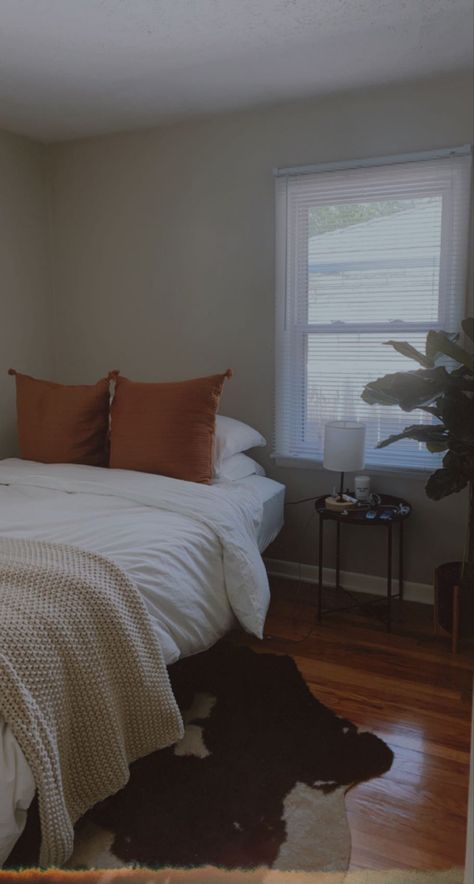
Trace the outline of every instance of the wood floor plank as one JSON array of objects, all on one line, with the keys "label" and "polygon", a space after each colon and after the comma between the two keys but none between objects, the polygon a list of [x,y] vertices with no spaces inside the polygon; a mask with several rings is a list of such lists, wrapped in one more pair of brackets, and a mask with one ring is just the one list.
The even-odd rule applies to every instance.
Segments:
[{"label": "wood floor plank", "polygon": [[251,645],[257,652],[287,654],[293,657],[314,696],[341,716],[352,720],[360,729],[376,732],[395,751],[393,767],[384,776],[350,788],[346,798],[353,843],[351,869],[444,869],[463,865],[465,851],[472,686],[474,658],[470,644],[463,644],[460,655],[452,656],[447,639],[433,637],[430,606],[404,602],[403,610],[398,612],[390,635],[378,619],[352,612],[330,614],[320,626],[315,622],[314,587],[276,578],[272,583],[272,600],[263,642],[238,633],[232,639]]}]

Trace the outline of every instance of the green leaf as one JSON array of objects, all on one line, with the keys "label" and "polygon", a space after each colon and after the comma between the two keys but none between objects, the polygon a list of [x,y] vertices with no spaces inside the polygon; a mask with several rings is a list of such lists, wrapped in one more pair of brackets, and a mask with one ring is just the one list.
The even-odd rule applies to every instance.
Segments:
[{"label": "green leaf", "polygon": [[405,411],[411,411],[416,408],[422,408],[428,406],[445,391],[449,382],[449,376],[444,366],[431,369],[421,369],[413,371],[389,374],[370,383],[366,386],[361,395],[363,400],[369,404],[398,405]]},{"label": "green leaf", "polygon": [[[427,334],[425,346],[425,352],[427,357],[432,359],[435,361],[438,356],[442,355],[442,351],[438,347],[438,332],[431,330]],[[452,333],[442,332],[443,336],[453,343],[457,341],[459,337],[459,333]]]},{"label": "green leaf", "polygon": [[[452,441],[452,437],[448,437],[449,450],[443,459],[443,467],[452,471],[456,471],[468,481],[472,480],[474,476],[474,450],[465,447]],[[454,443],[456,448],[450,448]]]},{"label": "green leaf", "polygon": [[390,340],[384,342],[384,345],[390,345],[398,352],[407,357],[415,360],[420,363],[423,367],[428,368],[434,367],[434,363],[433,360],[424,355],[409,343],[405,341],[398,341]]},{"label": "green leaf", "polygon": [[428,496],[434,500],[439,500],[453,493],[459,492],[467,485],[468,481],[465,477],[456,470],[441,468],[433,473],[429,478],[426,484],[425,489]]},{"label": "green leaf", "polygon": [[376,448],[382,448],[402,439],[411,439],[428,444],[438,446],[433,450],[438,451],[446,450],[448,447],[447,441],[448,435],[443,425],[428,425],[416,424],[406,427],[400,434],[395,434],[380,442],[376,446]]},{"label": "green leaf", "polygon": [[426,357],[434,361],[438,355],[442,354],[451,358],[470,369],[470,371],[474,371],[474,356],[455,342],[458,336],[449,335],[445,332],[429,331],[427,336],[426,345]]},{"label": "green leaf", "polygon": [[470,317],[463,320],[461,324],[465,335],[472,341],[474,341],[474,318]]},{"label": "green leaf", "polygon": [[431,453],[439,453],[443,451],[447,450],[448,446],[447,440],[443,440],[438,442],[434,441],[430,442],[426,442],[426,446],[427,450]]},{"label": "green leaf", "polygon": [[449,372],[448,377],[449,377],[448,384],[450,388],[468,392],[474,392],[474,380],[473,373],[464,366]]},{"label": "green leaf", "polygon": [[466,445],[471,446],[474,450],[474,401],[471,397],[460,391],[451,388],[441,399],[438,404],[440,418],[451,435],[458,441]]}]

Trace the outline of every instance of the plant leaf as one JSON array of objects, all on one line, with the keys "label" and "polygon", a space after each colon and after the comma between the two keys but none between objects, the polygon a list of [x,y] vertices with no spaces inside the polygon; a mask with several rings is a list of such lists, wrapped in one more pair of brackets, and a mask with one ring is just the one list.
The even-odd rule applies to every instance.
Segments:
[{"label": "plant leaf", "polygon": [[431,453],[439,453],[448,449],[448,444],[447,439],[438,442],[434,441],[429,441],[425,442],[427,450]]},{"label": "plant leaf", "polygon": [[461,324],[465,335],[472,341],[474,341],[474,317],[470,317],[464,319]]},{"label": "plant leaf", "polygon": [[[425,352],[428,358],[432,358],[435,362],[438,356],[442,355],[442,351],[438,349],[438,337],[437,339],[438,332],[431,330],[427,334],[425,346]],[[455,343],[459,337],[459,333],[451,333],[443,332],[443,336],[451,342]]]},{"label": "plant leaf", "polygon": [[449,449],[443,460],[443,466],[452,471],[456,471],[468,481],[472,480],[474,476],[474,450],[466,448],[458,444],[454,450],[451,448],[452,440],[449,436]]},{"label": "plant leaf", "polygon": [[405,411],[411,411],[416,408],[429,406],[435,400],[446,390],[449,380],[449,376],[444,366],[431,369],[421,369],[412,371],[389,374],[366,385],[361,395],[363,400],[369,404],[398,405]]},{"label": "plant leaf", "polygon": [[425,368],[431,368],[435,366],[433,360],[419,351],[409,343],[405,341],[400,341],[390,340],[383,342],[386,345],[390,345],[398,352],[407,357],[415,360]]},{"label": "plant leaf", "polygon": [[466,477],[460,474],[457,470],[442,468],[433,473],[429,478],[426,484],[425,489],[428,497],[434,500],[439,500],[453,493],[457,493],[467,485],[468,481]]},{"label": "plant leaf", "polygon": [[392,435],[386,439],[377,444],[375,448],[382,448],[402,439],[412,439],[421,442],[438,446],[433,450],[440,451],[448,449],[448,435],[442,424],[436,425],[429,425],[415,424],[407,427],[400,433]]},{"label": "plant leaf", "polygon": [[426,356],[434,361],[438,355],[443,354],[453,359],[462,365],[466,366],[470,371],[474,371],[474,356],[455,342],[458,336],[449,335],[444,332],[432,331],[428,331],[426,343]]},{"label": "plant leaf", "polygon": [[470,447],[474,450],[474,400],[469,396],[464,393],[454,389],[447,391],[438,404],[440,418],[451,435],[459,442]]},{"label": "plant leaf", "polygon": [[469,392],[474,392],[474,378],[472,372],[471,372],[463,366],[460,368],[448,373],[449,380],[448,383],[451,388],[462,391]]}]

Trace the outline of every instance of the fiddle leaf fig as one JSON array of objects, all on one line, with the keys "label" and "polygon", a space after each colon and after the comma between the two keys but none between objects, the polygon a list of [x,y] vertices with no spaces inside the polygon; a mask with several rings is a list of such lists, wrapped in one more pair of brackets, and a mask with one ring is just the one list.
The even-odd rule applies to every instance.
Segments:
[{"label": "fiddle leaf fig", "polygon": [[430,369],[421,369],[412,371],[389,374],[367,385],[362,393],[362,397],[368,404],[397,405],[405,411],[409,411],[429,405],[445,391],[449,383],[449,375],[443,366]]},{"label": "fiddle leaf fig", "polygon": [[426,368],[430,368],[434,367],[434,363],[432,359],[423,354],[409,343],[405,341],[399,341],[401,342],[391,340],[384,342],[384,345],[391,345],[395,350],[403,355],[413,359]]},{"label": "fiddle leaf fig", "polygon": [[455,470],[441,468],[433,473],[427,481],[425,488],[428,497],[434,500],[439,500],[453,493],[461,491],[468,484],[468,479],[461,475]]},{"label": "fiddle leaf fig", "polygon": [[474,404],[473,399],[464,393],[456,390],[449,390],[440,401],[439,408],[440,417],[449,433],[457,440],[466,444],[474,445]]},{"label": "fiddle leaf fig", "polygon": [[[432,500],[439,500],[453,493],[459,492],[469,484],[471,491],[469,526],[469,562],[474,560],[474,358],[471,344],[474,340],[474,318],[470,317],[461,322],[468,350],[458,343],[459,335],[433,330],[428,332],[424,355],[406,341],[387,341],[397,352],[420,363],[421,369],[389,374],[367,384],[362,393],[363,400],[371,405],[398,406],[407,413],[417,409],[431,415],[437,421],[430,424],[414,424],[378,443],[376,448],[382,448],[404,439],[410,439],[424,444],[431,453],[445,452],[442,468],[435,470],[426,483],[426,493]],[[458,363],[453,367],[436,364],[439,359]]]},{"label": "fiddle leaf fig", "polygon": [[470,371],[474,371],[474,359],[473,355],[456,343],[458,336],[450,335],[444,332],[433,331],[429,331],[427,336],[426,347],[426,357],[434,361],[439,354],[443,354],[467,367]]},{"label": "fiddle leaf fig", "polygon": [[470,317],[464,319],[461,324],[465,335],[472,341],[474,341],[474,317]]},{"label": "fiddle leaf fig", "polygon": [[448,375],[448,384],[449,388],[474,393],[474,378],[473,373],[463,366],[461,368],[451,371]]},{"label": "fiddle leaf fig", "polygon": [[428,425],[416,424],[406,427],[401,433],[392,435],[377,444],[376,448],[382,448],[402,439],[412,439],[435,447],[429,450],[442,451],[448,449],[448,434],[445,428],[442,424],[436,425]]}]

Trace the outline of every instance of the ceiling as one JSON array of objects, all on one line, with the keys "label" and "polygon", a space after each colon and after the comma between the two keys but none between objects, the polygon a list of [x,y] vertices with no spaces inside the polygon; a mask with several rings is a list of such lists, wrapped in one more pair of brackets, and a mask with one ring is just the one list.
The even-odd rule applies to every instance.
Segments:
[{"label": "ceiling", "polygon": [[473,66],[473,0],[0,0],[0,127],[48,141],[140,128],[197,114],[207,114],[408,79],[421,78]]}]

